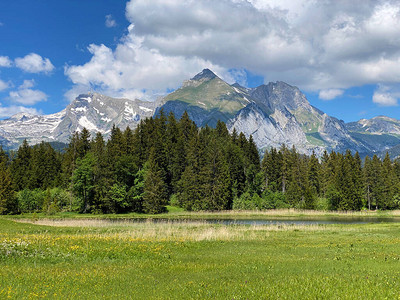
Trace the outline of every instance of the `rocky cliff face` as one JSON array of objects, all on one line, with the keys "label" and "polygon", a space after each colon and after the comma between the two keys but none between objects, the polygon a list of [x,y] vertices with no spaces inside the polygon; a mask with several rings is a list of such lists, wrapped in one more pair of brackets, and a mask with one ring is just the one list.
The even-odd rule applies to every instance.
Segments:
[{"label": "rocky cliff face", "polygon": [[[236,130],[241,131],[248,135],[252,134],[258,146],[263,149],[273,146],[285,144],[289,146],[295,146],[300,152],[309,154],[313,151],[320,155],[324,150],[344,151],[349,148],[355,151],[366,152],[369,150],[363,144],[352,137],[343,122],[336,119],[325,114],[321,111],[310,105],[304,94],[296,87],[291,86],[283,82],[277,82],[263,85],[253,89],[247,89],[249,96],[252,101],[252,105],[257,107],[257,109],[252,109],[253,113],[241,114],[237,114],[233,120],[227,123],[230,129],[236,128]],[[262,111],[265,120],[269,119],[268,125],[265,124],[261,125],[260,118],[254,111]],[[272,130],[270,124],[273,124],[275,130]],[[248,124],[254,124],[250,127]]]}]

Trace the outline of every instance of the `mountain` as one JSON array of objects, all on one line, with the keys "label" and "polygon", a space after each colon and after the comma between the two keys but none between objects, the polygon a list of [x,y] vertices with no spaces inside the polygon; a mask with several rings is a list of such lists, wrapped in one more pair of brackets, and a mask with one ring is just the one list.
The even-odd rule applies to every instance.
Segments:
[{"label": "mountain", "polygon": [[246,94],[239,89],[230,85],[221,79],[209,69],[205,69],[189,80],[185,81],[180,88],[163,98],[163,103],[162,107],[167,114],[171,111],[179,118],[186,110],[190,118],[199,126],[215,126],[218,120],[226,122],[233,117],[242,109],[251,103]]},{"label": "mountain", "polygon": [[245,88],[236,83],[231,85],[225,82],[209,69],[204,70],[183,83],[181,87],[156,102],[112,98],[96,93],[81,94],[62,111],[51,115],[37,116],[24,113],[15,115],[9,119],[0,121],[0,143],[7,148],[15,148],[26,138],[31,145],[37,143],[41,140],[67,142],[72,133],[86,127],[91,133],[100,132],[107,137],[114,124],[122,129],[128,127],[135,128],[141,119],[158,114],[162,108],[166,114],[173,112],[178,119],[186,110],[190,118],[199,126],[215,126],[218,120],[224,121],[231,132],[234,128],[248,136],[252,135],[261,152],[270,147],[280,147],[283,143],[289,147],[294,146],[302,153],[309,154],[313,152],[320,156],[324,150],[343,152],[348,149],[359,152],[362,156],[382,153],[391,149],[390,153],[398,153],[400,142],[400,121],[382,116],[368,120],[364,119],[357,122],[347,123],[330,116],[311,105],[303,93],[297,88],[281,81],[268,83],[254,88]]},{"label": "mountain", "polygon": [[352,137],[367,145],[373,149],[373,153],[383,157],[386,153],[388,151],[392,158],[399,156],[399,149],[398,145],[400,145],[400,120],[398,120],[384,116],[378,116],[371,119],[362,119],[357,122],[346,123],[346,126],[351,133]]},{"label": "mountain", "polygon": [[4,148],[16,148],[25,138],[31,144],[35,144],[41,141],[51,141],[67,142],[72,133],[76,131],[80,131],[84,127],[90,131],[93,135],[97,132],[102,132],[106,137],[110,132],[113,124],[123,129],[129,126],[134,129],[141,119],[153,116],[157,104],[154,102],[149,102],[137,100],[119,99],[108,97],[97,93],[81,94],[63,110],[57,114],[39,116],[22,113],[15,115],[8,119],[0,121],[0,141]]},{"label": "mountain", "polygon": [[[284,143],[289,146],[295,146],[300,152],[309,154],[313,151],[320,155],[325,150],[333,150],[342,152],[349,148],[355,151],[364,152],[370,151],[363,144],[353,138],[343,122],[324,113],[310,104],[302,92],[298,88],[279,81],[247,90],[251,98],[254,102],[252,110],[245,114],[240,113],[228,123],[228,127],[239,129],[247,135],[252,134],[257,145],[262,149],[272,146],[278,146]],[[273,123],[276,130],[272,131],[266,129]],[[268,119],[268,125],[261,125]],[[264,113],[264,118],[260,117],[260,112]]]}]

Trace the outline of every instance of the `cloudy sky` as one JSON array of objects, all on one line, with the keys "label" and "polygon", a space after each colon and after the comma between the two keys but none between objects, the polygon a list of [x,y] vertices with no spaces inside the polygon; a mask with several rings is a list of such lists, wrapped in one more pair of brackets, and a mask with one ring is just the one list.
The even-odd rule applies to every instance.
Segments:
[{"label": "cloudy sky", "polygon": [[184,80],[194,76],[204,68],[209,68],[230,83],[238,82],[245,86],[252,87],[272,81],[284,81],[301,89],[313,105],[330,114],[346,121],[352,121],[384,114],[399,119],[400,79],[400,1],[340,0],[123,0],[39,0],[5,0],[0,2],[0,119],[21,111],[36,113],[53,113],[62,109],[81,92],[96,91],[112,96],[145,99],[149,100],[178,88]]}]

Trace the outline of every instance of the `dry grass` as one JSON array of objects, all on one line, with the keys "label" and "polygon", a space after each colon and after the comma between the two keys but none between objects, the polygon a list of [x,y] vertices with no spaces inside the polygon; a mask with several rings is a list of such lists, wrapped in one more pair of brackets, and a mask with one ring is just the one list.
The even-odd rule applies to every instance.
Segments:
[{"label": "dry grass", "polygon": [[[328,231],[337,230],[331,225],[321,225],[313,224],[309,225],[299,224],[279,224],[257,225],[233,225],[211,224],[204,221],[160,221],[154,222],[150,220],[143,222],[121,221],[115,222],[111,222],[107,220],[93,219],[64,219],[60,220],[48,219],[42,219],[34,221],[27,219],[20,219],[15,221],[17,222],[56,227],[97,228],[101,230],[94,235],[101,237],[110,237],[120,239],[140,239],[152,241],[205,241],[218,240],[227,241],[250,240],[263,240],[268,238],[271,232],[308,231]],[[359,226],[344,226],[340,231],[359,231]]]},{"label": "dry grass", "polygon": [[184,215],[199,216],[215,215],[230,216],[273,216],[286,217],[307,216],[311,217],[316,216],[330,216],[347,217],[345,216],[354,217],[369,217],[392,216],[400,216],[400,210],[386,211],[366,211],[329,211],[307,210],[296,209],[290,208],[292,209],[282,209],[260,210],[251,210],[247,211],[243,210],[230,210],[215,212],[185,212]]}]

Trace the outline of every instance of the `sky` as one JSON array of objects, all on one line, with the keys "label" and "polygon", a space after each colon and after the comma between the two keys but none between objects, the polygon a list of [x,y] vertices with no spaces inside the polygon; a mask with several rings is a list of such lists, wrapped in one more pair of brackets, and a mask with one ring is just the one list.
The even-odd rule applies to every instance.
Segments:
[{"label": "sky", "polygon": [[80,94],[95,91],[110,96],[151,101],[180,87],[183,82],[208,67],[228,83],[237,82],[246,87],[254,87],[264,83],[280,81],[299,87],[313,105],[330,115],[348,122],[384,115],[399,119],[400,79],[400,1],[358,0],[133,0],[1,0],[0,5],[0,118],[5,118],[19,112],[50,114],[61,110]]}]

